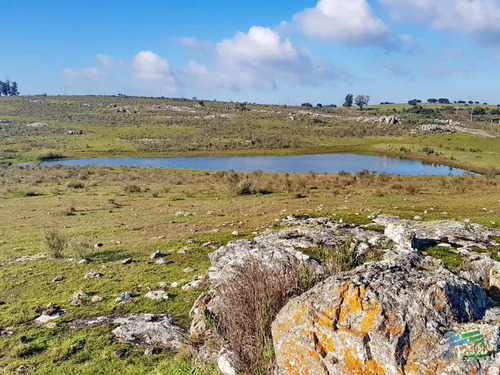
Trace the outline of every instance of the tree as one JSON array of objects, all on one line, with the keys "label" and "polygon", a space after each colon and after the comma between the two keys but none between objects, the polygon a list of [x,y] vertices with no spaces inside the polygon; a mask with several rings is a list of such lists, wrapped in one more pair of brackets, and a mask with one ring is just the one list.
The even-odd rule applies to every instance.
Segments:
[{"label": "tree", "polygon": [[483,108],[481,107],[477,107],[473,109],[472,114],[475,115],[484,115],[486,114],[486,110]]},{"label": "tree", "polygon": [[439,98],[438,101],[440,104],[450,104],[450,103],[449,99],[445,98]]},{"label": "tree", "polygon": [[322,108],[324,106],[320,103],[319,103],[315,106],[318,108]]},{"label": "tree", "polygon": [[347,107],[348,108],[352,107],[353,103],[353,96],[352,94],[348,94],[347,96],[346,94],[344,105],[343,103],[343,107]]},{"label": "tree", "polygon": [[438,101],[438,100],[434,98],[431,98],[426,101],[429,103],[437,103]]},{"label": "tree", "polygon": [[363,110],[363,107],[367,105],[369,105],[368,104],[370,97],[367,95],[358,95],[355,100],[355,104],[358,106],[359,106],[360,110]]},{"label": "tree", "polygon": [[413,100],[409,100],[408,103],[409,104],[413,106],[415,106],[420,103],[421,103],[421,100],[415,99],[411,99]]},{"label": "tree", "polygon": [[313,107],[311,103],[303,103],[302,102],[301,107],[311,108]]},{"label": "tree", "polygon": [[2,82],[1,91],[1,95],[6,96],[8,96],[10,92],[10,82],[8,79],[6,82]]},{"label": "tree", "polygon": [[19,95],[18,86],[16,81],[13,81],[10,87],[10,91],[9,95],[12,96],[17,96]]}]

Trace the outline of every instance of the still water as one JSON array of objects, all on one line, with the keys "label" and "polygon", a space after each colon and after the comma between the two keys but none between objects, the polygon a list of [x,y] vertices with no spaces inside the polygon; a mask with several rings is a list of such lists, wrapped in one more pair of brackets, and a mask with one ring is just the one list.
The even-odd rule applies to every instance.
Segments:
[{"label": "still water", "polygon": [[163,158],[136,158],[132,157],[112,158],[72,159],[46,161],[40,164],[47,166],[57,164],[78,166],[93,165],[171,168],[210,170],[232,170],[240,172],[249,172],[257,170],[270,172],[306,173],[312,171],[318,173],[336,173],[343,171],[353,173],[363,170],[373,172],[400,175],[461,175],[468,172],[464,170],[441,165],[429,164],[414,160],[376,156],[353,154],[318,154],[312,155],[260,156],[232,156],[210,157],[185,157]]}]

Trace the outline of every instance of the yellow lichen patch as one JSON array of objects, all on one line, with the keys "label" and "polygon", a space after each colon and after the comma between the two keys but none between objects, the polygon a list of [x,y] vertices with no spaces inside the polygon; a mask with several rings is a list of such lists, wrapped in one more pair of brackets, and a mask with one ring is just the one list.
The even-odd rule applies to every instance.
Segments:
[{"label": "yellow lichen patch", "polygon": [[362,361],[354,356],[350,351],[346,349],[343,354],[344,370],[349,373],[355,375],[385,375],[386,373],[385,369],[374,360]]},{"label": "yellow lichen patch", "polygon": [[397,336],[401,335],[404,331],[404,327],[400,324],[397,323],[395,318],[391,313],[386,311],[385,315],[387,319],[386,327],[385,325],[386,330],[390,332],[392,336]]},{"label": "yellow lichen patch", "polygon": [[366,290],[365,286],[361,285],[358,287],[351,283],[347,283],[344,290],[341,293],[342,305],[340,306],[339,317],[339,327],[345,323],[347,317],[354,314],[361,313],[364,315],[358,327],[350,327],[349,330],[356,334],[366,334],[371,330],[375,323],[375,318],[380,314],[381,309],[377,301],[364,301]]},{"label": "yellow lichen patch", "polygon": [[292,343],[288,345],[284,345],[281,351],[281,355],[277,358],[280,369],[285,369],[287,374],[308,375],[324,374],[325,375],[329,375],[322,365],[317,353],[312,350],[303,350]]}]

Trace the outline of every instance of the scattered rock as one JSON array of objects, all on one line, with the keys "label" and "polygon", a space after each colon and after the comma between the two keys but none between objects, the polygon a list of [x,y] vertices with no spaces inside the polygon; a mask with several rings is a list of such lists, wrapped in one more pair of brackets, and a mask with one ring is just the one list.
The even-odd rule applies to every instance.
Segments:
[{"label": "scattered rock", "polygon": [[234,355],[228,348],[224,347],[220,351],[218,355],[217,364],[218,368],[221,372],[224,375],[236,375],[236,370],[234,366]]},{"label": "scattered rock", "polygon": [[17,367],[15,371],[19,373],[24,373],[28,371],[30,366],[28,365],[19,365],[21,366]]},{"label": "scattered rock", "polygon": [[78,264],[88,264],[89,262],[90,261],[86,259],[82,259],[78,261]]},{"label": "scattered rock", "polygon": [[98,295],[94,295],[91,300],[92,302],[97,303],[95,302],[100,302],[104,300],[104,298]]},{"label": "scattered rock", "polygon": [[127,258],[121,261],[123,262],[120,262],[124,265],[126,265],[132,263],[133,259],[130,257],[128,258]]},{"label": "scattered rock", "polygon": [[162,257],[165,255],[160,251],[159,250],[150,255],[150,258],[153,259],[157,259]]},{"label": "scattered rock", "polygon": [[164,264],[169,264],[173,263],[170,259],[166,258],[161,258],[159,259],[155,262],[155,263],[159,265]]},{"label": "scattered rock", "polygon": [[86,274],[84,278],[87,279],[100,278],[98,277],[104,276],[100,273],[96,272],[90,272]]},{"label": "scattered rock", "polygon": [[66,310],[62,309],[61,309],[53,303],[49,303],[46,308],[45,307],[42,311],[42,315],[41,315],[33,321],[36,324],[42,325],[50,321],[58,318],[62,316],[66,313]]},{"label": "scattered rock", "polygon": [[114,300],[117,302],[123,302],[128,300],[132,298],[128,292],[123,292]]},{"label": "scattered rock", "polygon": [[173,288],[177,288],[179,286],[179,282],[173,282],[169,285]]},{"label": "scattered rock", "polygon": [[188,273],[190,272],[194,272],[194,269],[190,267],[187,267],[183,269],[183,272]]},{"label": "scattered rock", "polygon": [[184,290],[187,290],[199,287],[200,286],[202,281],[201,279],[197,279],[197,280],[192,281],[185,285],[180,289]]},{"label": "scattered rock", "polygon": [[231,234],[234,236],[238,236],[241,234],[237,231],[233,231]]},{"label": "scattered rock", "polygon": [[204,243],[200,246],[203,248],[209,248],[216,249],[219,244],[219,242],[217,241],[209,241]]},{"label": "scattered rock", "polygon": [[161,291],[151,291],[147,293],[146,293],[144,297],[153,300],[158,300],[167,299],[169,298],[167,293],[165,291]]},{"label": "scattered rock", "polygon": [[64,276],[63,275],[59,275],[55,277],[52,280],[52,282],[58,282],[64,280]]},{"label": "scattered rock", "polygon": [[29,123],[25,125],[28,127],[32,127],[37,128],[46,127],[50,126],[46,123],[40,122],[37,122],[33,123]]}]

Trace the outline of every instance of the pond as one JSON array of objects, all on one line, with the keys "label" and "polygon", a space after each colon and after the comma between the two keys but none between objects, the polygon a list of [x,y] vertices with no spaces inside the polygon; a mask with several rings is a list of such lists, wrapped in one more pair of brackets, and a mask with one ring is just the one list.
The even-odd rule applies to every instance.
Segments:
[{"label": "pond", "polygon": [[465,173],[471,173],[463,170],[447,166],[424,163],[420,161],[407,159],[355,154],[315,154],[311,155],[255,156],[190,157],[158,158],[136,158],[132,157],[112,158],[69,159],[45,161],[40,164],[46,166],[58,164],[78,166],[93,165],[170,168],[209,170],[233,170],[239,172],[249,172],[257,170],[270,172],[306,173],[312,171],[318,173],[336,173],[343,171],[353,173],[363,170],[367,170],[371,172],[384,173],[398,175],[461,175]]}]

